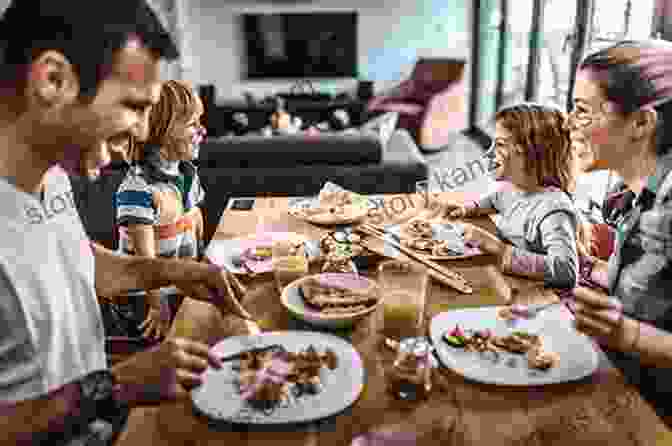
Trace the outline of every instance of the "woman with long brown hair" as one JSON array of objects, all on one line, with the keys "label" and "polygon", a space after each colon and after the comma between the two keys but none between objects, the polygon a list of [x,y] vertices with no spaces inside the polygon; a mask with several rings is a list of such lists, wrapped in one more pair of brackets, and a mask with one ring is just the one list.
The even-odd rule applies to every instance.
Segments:
[{"label": "woman with long brown hair", "polygon": [[608,270],[607,294],[580,287],[574,291],[577,300],[576,327],[600,341],[609,357],[669,424],[672,417],[672,334],[672,202],[672,42],[650,40],[622,42],[589,55],[579,65],[573,99],[574,108],[568,121],[572,139],[589,143],[596,166],[614,171],[623,179],[629,197],[613,210],[613,223],[616,228],[616,245],[608,264],[597,262],[596,268]]},{"label": "woman with long brown hair", "polygon": [[[130,157],[134,163],[116,195],[117,223],[119,227],[119,248],[122,253],[131,255],[191,258],[198,258],[203,235],[203,218],[198,205],[205,198],[195,166],[191,161],[194,157],[194,150],[204,135],[204,129],[199,122],[204,109],[199,97],[187,83],[171,80],[163,83],[159,102],[151,108],[149,122],[149,135],[146,142],[133,145]],[[140,327],[146,337],[158,338],[165,335],[179,300],[178,291],[172,287],[158,290],[146,290],[147,315]],[[145,294],[144,289],[137,294]]]}]

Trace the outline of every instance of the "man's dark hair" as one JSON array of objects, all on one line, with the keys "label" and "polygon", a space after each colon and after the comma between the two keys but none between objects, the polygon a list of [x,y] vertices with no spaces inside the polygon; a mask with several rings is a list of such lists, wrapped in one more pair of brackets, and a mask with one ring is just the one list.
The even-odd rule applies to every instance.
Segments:
[{"label": "man's dark hair", "polygon": [[158,57],[167,60],[175,60],[179,55],[175,42],[145,0],[12,0],[0,20],[0,39],[1,49],[0,80],[4,84],[11,82],[20,89],[24,85],[30,63],[44,50],[60,51],[72,63],[80,83],[80,97],[91,100],[96,95],[99,84],[109,75],[114,56],[118,50],[124,48],[132,36],[137,36],[145,47]]}]

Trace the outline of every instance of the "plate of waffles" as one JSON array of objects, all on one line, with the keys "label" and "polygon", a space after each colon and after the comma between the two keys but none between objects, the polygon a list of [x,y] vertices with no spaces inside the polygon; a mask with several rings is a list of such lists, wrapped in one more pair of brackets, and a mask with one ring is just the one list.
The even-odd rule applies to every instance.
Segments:
[{"label": "plate of waffles", "polygon": [[222,368],[208,367],[202,375],[202,384],[191,391],[191,399],[195,411],[217,425],[240,425],[265,427],[316,421],[339,413],[356,402],[364,390],[365,370],[362,359],[356,349],[347,341],[333,334],[301,330],[269,332],[255,335],[229,336],[212,347],[211,352],[221,359]]},{"label": "plate of waffles", "polygon": [[317,327],[330,328],[345,328],[353,325],[373,313],[382,301],[381,291],[377,283],[369,278],[353,273],[322,273],[301,278],[289,284],[283,291],[281,295],[281,303],[294,317]]},{"label": "plate of waffles", "polygon": [[404,246],[432,260],[449,260],[469,258],[484,254],[481,250],[464,242],[464,227],[458,222],[438,222],[420,218],[415,218],[405,223],[391,226],[386,228],[389,237]]}]

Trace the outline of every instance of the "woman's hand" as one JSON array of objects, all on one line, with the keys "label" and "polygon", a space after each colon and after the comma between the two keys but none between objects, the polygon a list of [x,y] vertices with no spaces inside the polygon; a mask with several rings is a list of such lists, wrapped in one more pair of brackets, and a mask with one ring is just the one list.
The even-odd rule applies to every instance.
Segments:
[{"label": "woman's hand", "polygon": [[501,257],[503,255],[506,244],[495,235],[475,225],[467,223],[463,223],[464,231],[464,239],[466,243],[477,247],[483,252]]},{"label": "woman's hand", "polygon": [[624,316],[622,310],[622,304],[615,298],[589,288],[579,287],[574,290],[576,302],[575,309],[575,325],[578,330],[589,336],[597,338],[602,344],[616,350],[627,351],[635,347],[639,329],[638,322]]},{"label": "woman's hand", "polygon": [[169,304],[162,298],[159,306],[150,306],[146,318],[138,328],[143,331],[143,337],[147,339],[157,340],[165,337],[169,330],[171,318],[171,312]]}]

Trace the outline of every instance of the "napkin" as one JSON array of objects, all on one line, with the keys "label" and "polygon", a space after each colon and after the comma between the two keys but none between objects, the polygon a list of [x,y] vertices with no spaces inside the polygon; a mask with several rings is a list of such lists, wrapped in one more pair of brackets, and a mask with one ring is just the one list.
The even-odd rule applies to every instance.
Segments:
[{"label": "napkin", "polygon": [[[254,248],[261,246],[272,246],[274,242],[278,241],[295,240],[299,243],[298,234],[281,232],[269,232],[267,233],[259,234],[255,239],[245,240],[241,242],[244,251],[240,256],[240,262],[246,269],[255,274],[268,272],[272,271],[272,257],[261,261],[250,257],[249,255]],[[321,256],[321,249],[319,244],[319,240],[303,240],[304,251],[309,258],[315,258]]]},{"label": "napkin", "polygon": [[[295,240],[297,244],[303,241],[306,254],[310,257],[314,257],[319,255],[319,247],[315,247],[319,242],[305,240],[305,238],[299,234],[287,232],[278,232],[271,231],[262,233],[255,234],[254,238],[236,240],[239,244],[240,254],[236,254],[238,257],[237,261],[233,260],[234,263],[253,273],[262,273],[272,271],[272,257],[261,261],[252,258],[252,250],[258,247],[272,247],[273,243],[277,241]],[[217,264],[225,263],[222,260],[216,261],[214,260],[211,252],[210,260]],[[318,250],[316,255],[316,249]]]},{"label": "napkin", "polygon": [[318,195],[318,207],[319,205],[319,198],[326,194],[338,192],[349,192],[352,196],[352,200],[354,205],[363,206],[368,206],[368,201],[367,197],[353,192],[346,189],[334,183],[327,181],[323,186]]},{"label": "napkin", "polygon": [[318,195],[313,197],[305,197],[291,198],[289,201],[289,208],[306,209],[315,209],[320,207],[320,197],[322,197],[326,194],[337,192],[348,192],[352,194],[353,204],[365,207],[369,207],[370,203],[367,197],[350,191],[332,182],[326,182],[323,186]]}]

